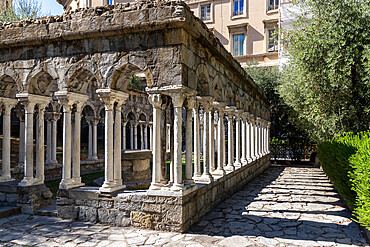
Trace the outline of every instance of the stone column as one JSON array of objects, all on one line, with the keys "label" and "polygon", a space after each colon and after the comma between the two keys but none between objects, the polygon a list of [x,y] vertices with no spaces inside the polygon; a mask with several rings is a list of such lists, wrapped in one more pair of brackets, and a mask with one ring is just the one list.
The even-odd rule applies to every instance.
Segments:
[{"label": "stone column", "polygon": [[73,137],[73,144],[72,171],[72,179],[75,187],[85,186],[84,185],[81,180],[80,171],[80,156],[81,150],[80,152],[81,124],[81,117],[82,107],[84,102],[77,102],[76,105],[74,116]]},{"label": "stone column", "polygon": [[126,150],[126,129],[127,121],[124,121],[122,125],[122,150]]},{"label": "stone column", "polygon": [[20,122],[19,133],[19,148],[18,153],[19,151],[18,163],[18,167],[22,167],[24,166],[25,150],[25,114],[23,109],[21,108],[17,108],[15,111],[16,115],[18,118]]},{"label": "stone column", "polygon": [[210,161],[210,172],[214,172],[216,168],[215,165],[215,147],[214,136],[215,138],[214,129],[214,120],[215,122],[214,116],[214,112],[215,111],[211,110],[209,112],[209,145],[210,155],[209,153]]},{"label": "stone column", "polygon": [[134,121],[131,120],[130,123],[130,149],[133,150],[134,148]]},{"label": "stone column", "polygon": [[271,122],[268,122],[267,127],[267,153],[270,154],[270,134]]},{"label": "stone column", "polygon": [[153,108],[153,144],[152,149],[153,157],[152,180],[151,186],[150,186],[149,190],[158,190],[162,188],[161,181],[161,127],[160,129],[161,123],[161,113],[162,99],[160,94],[149,94],[148,100],[152,104]]},{"label": "stone column", "polygon": [[138,122],[137,120],[134,124],[134,149],[137,150],[138,148],[138,141],[137,134]]},{"label": "stone column", "polygon": [[218,118],[219,116],[217,127],[218,136],[217,149],[217,169],[214,173],[214,174],[224,176],[226,173],[224,169],[224,163],[225,157],[224,159],[225,153],[225,138],[224,117],[224,111],[225,105],[221,103],[217,102]]},{"label": "stone column", "polygon": [[236,149],[235,156],[236,154],[235,161],[234,165],[239,167],[241,166],[240,155],[240,148],[241,150],[240,143],[240,138],[241,140],[240,131],[240,116],[242,112],[240,110],[236,110],[238,111],[235,111],[235,115],[236,129],[236,138],[235,136],[236,142]]},{"label": "stone column", "polygon": [[171,93],[170,95],[172,99],[174,110],[174,136],[173,134],[174,142],[174,165],[173,186],[170,188],[175,191],[183,190],[185,189],[182,177],[182,109],[185,98],[184,93]]},{"label": "stone column", "polygon": [[72,105],[67,101],[63,102],[62,100],[61,104],[63,105],[63,163],[62,178],[61,182],[59,186],[60,189],[69,189],[73,183],[72,179],[71,178],[71,150],[72,130],[71,117]]},{"label": "stone column", "polygon": [[261,120],[258,116],[256,122],[256,138],[257,136],[256,141],[257,141],[256,146],[257,147],[256,151],[256,155],[258,159],[262,157],[261,154]]},{"label": "stone column", "polygon": [[91,160],[92,158],[92,153],[93,139],[92,141],[93,137],[93,134],[92,121],[88,121],[86,116],[86,118],[88,125],[89,130],[88,137],[88,159]]},{"label": "stone column", "polygon": [[146,122],[143,126],[144,126],[144,149],[148,149],[148,143],[147,138],[148,140],[148,134],[147,132],[148,126]]},{"label": "stone column", "polygon": [[256,160],[255,149],[256,148],[255,145],[256,144],[255,137],[255,118],[251,113],[250,116],[250,135],[251,133],[250,142],[250,147],[251,157],[252,161]]},{"label": "stone column", "polygon": [[97,146],[97,134],[98,136],[97,131],[98,133],[97,128],[97,126],[99,121],[99,117],[95,117],[94,121],[92,121],[93,127],[93,138],[92,155],[92,159],[96,160],[98,159]]},{"label": "stone column", "polygon": [[114,132],[114,181],[116,186],[122,186],[122,169],[121,162],[122,156],[121,145],[122,141],[121,139],[122,121],[121,117],[122,111],[122,103],[118,102],[115,107],[115,111]]},{"label": "stone column", "polygon": [[150,131],[149,135],[150,133],[150,150],[153,150],[153,123],[150,123],[149,125]]},{"label": "stone column", "polygon": [[203,107],[203,173],[200,179],[204,182],[211,182],[213,181],[213,177],[210,173],[210,161],[211,163],[210,154],[210,147],[209,143],[210,129],[209,130],[210,124],[210,107],[211,99],[208,100],[208,97],[207,99],[203,99],[203,102],[201,103]]},{"label": "stone column", "polygon": [[51,145],[51,158],[50,163],[53,164],[58,164],[58,163],[56,155],[57,147],[57,122],[61,115],[60,113],[54,112],[52,118],[51,123],[52,121],[52,128]]},{"label": "stone column", "polygon": [[3,136],[2,157],[2,171],[0,179],[0,182],[8,181],[11,180],[11,170],[10,172],[11,164],[11,110],[15,105],[16,99],[14,103],[6,102],[2,102],[4,103],[3,122]]},{"label": "stone column", "polygon": [[224,170],[227,170],[231,171],[235,170],[234,164],[234,155],[233,130],[233,115],[235,111],[235,107],[227,107],[225,112],[228,114],[228,119],[227,117],[228,123],[228,163]]},{"label": "stone column", "polygon": [[199,108],[199,104],[197,103],[195,103],[193,111],[194,119],[194,173],[193,178],[199,178],[201,175],[201,169],[200,164],[201,166],[200,159],[200,123]]},{"label": "stone column", "polygon": [[36,155],[36,180],[40,183],[44,183],[44,132],[44,112],[47,105],[38,105],[39,107],[37,112],[38,114],[38,118],[37,122],[38,128],[37,138]]},{"label": "stone column", "polygon": [[192,148],[193,150],[192,143],[193,139],[192,122],[192,112],[194,108],[195,103],[193,98],[189,97],[186,102],[186,136],[185,134],[186,142],[186,155],[185,176],[185,183],[187,184],[194,185],[194,180],[192,179],[193,173],[192,165],[193,163],[192,159],[193,161]]},{"label": "stone column", "polygon": [[53,114],[48,112],[44,114],[46,115],[45,116],[47,125],[47,135],[46,156],[46,164],[50,164],[51,162],[51,147],[52,131],[52,127],[51,114]]},{"label": "stone column", "polygon": [[242,164],[246,164],[247,163],[246,156],[246,124],[246,117],[245,113],[243,113],[241,121],[242,125],[241,123],[242,132],[241,135],[242,141],[242,145],[241,162]]},{"label": "stone column", "polygon": [[251,144],[252,146],[251,137],[251,127],[250,114],[248,113],[246,113],[246,146],[246,158],[248,163],[251,163],[253,160],[251,154]]},{"label": "stone column", "polygon": [[25,163],[24,167],[25,169],[24,176],[23,180],[19,183],[19,186],[28,186],[33,184],[34,182],[33,167],[33,131],[34,111],[35,103],[31,102],[25,102],[25,147]]}]

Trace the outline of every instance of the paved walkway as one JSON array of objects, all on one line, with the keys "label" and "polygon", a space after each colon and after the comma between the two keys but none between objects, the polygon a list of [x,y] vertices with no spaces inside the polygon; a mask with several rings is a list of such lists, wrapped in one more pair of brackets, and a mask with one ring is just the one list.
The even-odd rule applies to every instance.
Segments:
[{"label": "paved walkway", "polygon": [[80,222],[73,222],[50,217],[29,216],[21,214],[4,219],[0,219],[0,246],[88,246],[135,246],[139,245],[152,246],[185,246],[190,247],[213,246],[229,246],[233,247],[244,246],[367,246],[356,224],[350,220],[350,215],[345,208],[322,171],[317,168],[289,167],[273,167],[257,178],[242,190],[220,205],[187,233],[183,234],[145,230],[134,228],[123,228]]}]

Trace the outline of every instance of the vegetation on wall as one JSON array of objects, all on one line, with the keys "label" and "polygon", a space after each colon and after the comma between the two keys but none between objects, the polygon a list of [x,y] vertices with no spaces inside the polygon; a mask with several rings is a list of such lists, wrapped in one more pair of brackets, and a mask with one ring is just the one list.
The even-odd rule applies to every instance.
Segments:
[{"label": "vegetation on wall", "polygon": [[357,133],[368,129],[370,120],[370,58],[370,1],[348,0],[344,1],[326,0],[308,0],[299,2],[303,13],[297,16],[298,20],[291,29],[283,31],[289,53],[288,55],[289,61],[280,78],[279,92],[285,103],[294,110],[301,129],[306,131],[312,139],[319,142],[338,134],[352,131]]},{"label": "vegetation on wall", "polygon": [[41,8],[42,4],[37,0],[15,0],[14,2],[14,6],[10,6],[6,9],[0,9],[0,22],[7,22],[18,21],[29,18],[34,18],[47,15],[47,14],[42,13]]},{"label": "vegetation on wall", "polygon": [[318,145],[318,155],[322,166],[325,172],[335,185],[338,191],[345,200],[347,205],[352,208],[357,221],[370,230],[370,174],[370,131],[355,134],[349,133],[342,136],[335,137]]}]

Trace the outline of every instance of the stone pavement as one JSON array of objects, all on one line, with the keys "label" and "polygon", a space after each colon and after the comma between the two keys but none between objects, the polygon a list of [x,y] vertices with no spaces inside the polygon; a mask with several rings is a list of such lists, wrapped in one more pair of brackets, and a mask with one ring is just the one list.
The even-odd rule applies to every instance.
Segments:
[{"label": "stone pavement", "polygon": [[51,217],[30,216],[21,214],[4,219],[0,219],[0,246],[123,246],[185,246],[190,247],[213,246],[229,246],[233,247],[244,246],[368,246],[355,223],[350,220],[351,217],[323,172],[319,168],[307,167],[285,167],[273,166],[249,184],[243,189],[221,204],[210,213],[200,222],[184,234],[139,229],[131,227],[112,227],[104,225],[81,222],[74,222]]}]

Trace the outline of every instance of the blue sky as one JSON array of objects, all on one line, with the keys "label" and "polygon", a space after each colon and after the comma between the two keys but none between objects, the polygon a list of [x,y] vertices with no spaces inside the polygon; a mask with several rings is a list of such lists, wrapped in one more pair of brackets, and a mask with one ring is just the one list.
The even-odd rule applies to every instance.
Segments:
[{"label": "blue sky", "polygon": [[39,1],[42,5],[42,13],[50,13],[52,15],[61,15],[63,12],[63,6],[56,2],[56,0],[39,0]]}]

